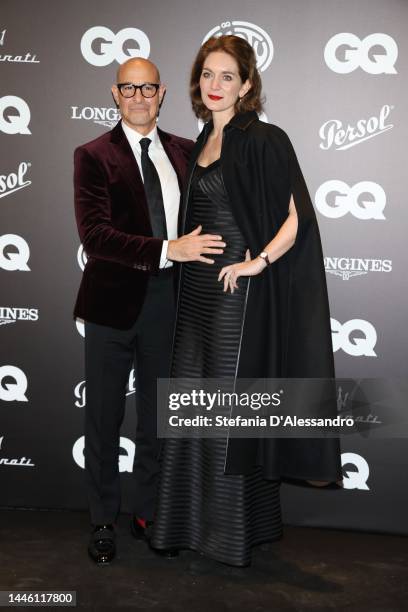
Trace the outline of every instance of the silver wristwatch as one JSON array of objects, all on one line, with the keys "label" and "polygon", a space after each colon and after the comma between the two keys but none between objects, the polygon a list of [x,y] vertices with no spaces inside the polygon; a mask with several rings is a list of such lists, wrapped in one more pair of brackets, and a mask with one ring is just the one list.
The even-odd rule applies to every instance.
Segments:
[{"label": "silver wristwatch", "polygon": [[270,263],[267,252],[264,251],[259,254],[259,257],[264,260],[267,265],[271,265],[271,261]]}]

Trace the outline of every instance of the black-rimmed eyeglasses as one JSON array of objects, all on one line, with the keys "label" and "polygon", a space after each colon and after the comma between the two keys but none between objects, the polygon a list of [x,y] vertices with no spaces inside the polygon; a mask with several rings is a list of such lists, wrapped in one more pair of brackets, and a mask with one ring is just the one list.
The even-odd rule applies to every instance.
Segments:
[{"label": "black-rimmed eyeglasses", "polygon": [[117,87],[121,95],[126,98],[132,98],[136,93],[137,89],[140,89],[142,96],[146,98],[151,98],[155,96],[161,84],[153,83],[145,83],[140,85],[136,85],[132,83],[118,83]]}]

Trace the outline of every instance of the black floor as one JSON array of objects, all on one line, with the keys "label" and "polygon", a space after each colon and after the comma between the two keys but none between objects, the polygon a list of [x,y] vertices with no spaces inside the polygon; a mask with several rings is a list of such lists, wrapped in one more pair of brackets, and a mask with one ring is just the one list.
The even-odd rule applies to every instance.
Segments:
[{"label": "black floor", "polygon": [[157,612],[200,612],[243,611],[252,612],[297,610],[340,610],[380,612],[408,611],[408,539],[403,537],[306,528],[286,527],[282,541],[254,550],[252,567],[245,569],[237,569],[207,561],[194,552],[183,552],[179,558],[171,560],[158,559],[142,542],[133,540],[128,531],[128,516],[121,515],[118,530],[118,557],[110,567],[97,567],[87,558],[88,518],[86,513],[19,510],[2,510],[0,514],[0,590],[75,590],[77,594],[77,607],[98,610],[103,608],[111,610],[127,609]]}]

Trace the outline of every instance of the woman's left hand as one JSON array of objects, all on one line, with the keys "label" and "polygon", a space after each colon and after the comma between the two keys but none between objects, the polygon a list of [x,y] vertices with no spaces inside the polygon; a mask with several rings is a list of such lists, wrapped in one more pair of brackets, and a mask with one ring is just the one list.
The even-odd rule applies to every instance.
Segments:
[{"label": "woman's left hand", "polygon": [[262,259],[258,257],[252,260],[250,258],[249,252],[247,252],[246,260],[242,262],[228,266],[222,268],[219,274],[218,280],[221,281],[224,279],[224,292],[230,289],[232,294],[237,287],[238,289],[237,279],[241,276],[255,276],[264,270],[267,265]]}]

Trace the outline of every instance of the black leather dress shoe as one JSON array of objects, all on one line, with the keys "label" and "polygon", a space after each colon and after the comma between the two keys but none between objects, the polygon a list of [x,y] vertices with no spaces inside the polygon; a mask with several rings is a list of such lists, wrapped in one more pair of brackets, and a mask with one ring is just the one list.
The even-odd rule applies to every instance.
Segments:
[{"label": "black leather dress shoe", "polygon": [[96,525],[92,531],[88,547],[88,553],[92,560],[98,565],[108,565],[114,558],[116,554],[115,534],[113,525]]},{"label": "black leather dress shoe", "polygon": [[134,514],[131,519],[131,523],[130,527],[132,535],[137,539],[146,541],[150,549],[157,555],[168,559],[177,557],[179,554],[179,550],[175,548],[162,549],[158,549],[152,546],[150,542],[150,533],[153,525],[153,521],[145,521],[145,527],[142,526]]}]

